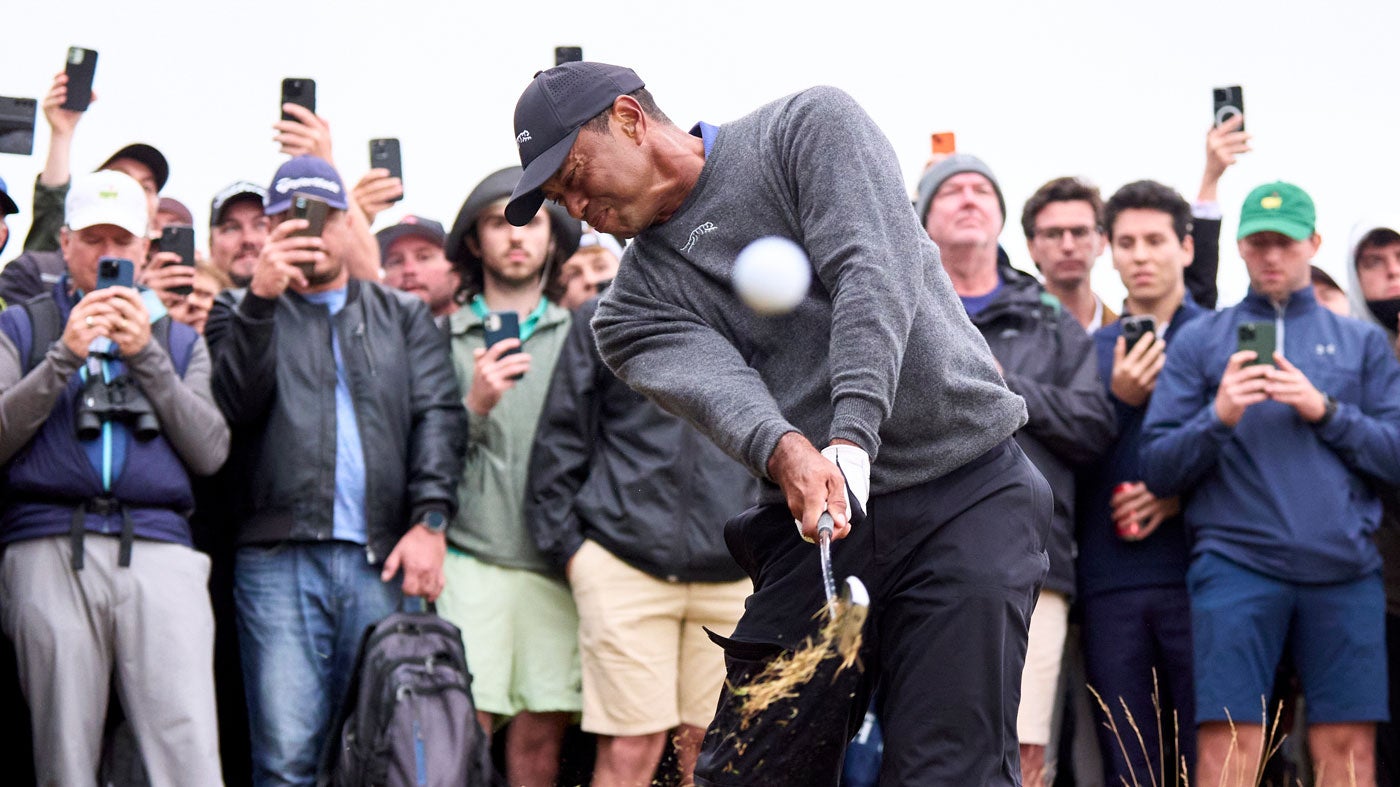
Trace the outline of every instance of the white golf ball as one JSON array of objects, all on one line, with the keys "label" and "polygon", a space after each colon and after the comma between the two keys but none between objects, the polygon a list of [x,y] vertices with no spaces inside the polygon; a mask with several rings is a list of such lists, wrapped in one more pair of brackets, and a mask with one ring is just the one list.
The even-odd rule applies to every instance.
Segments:
[{"label": "white golf ball", "polygon": [[743,302],[757,313],[765,315],[778,315],[792,311],[807,295],[811,281],[811,268],[808,256],[800,246],[787,238],[770,236],[757,239],[744,248],[736,258],[732,276],[734,288]]}]

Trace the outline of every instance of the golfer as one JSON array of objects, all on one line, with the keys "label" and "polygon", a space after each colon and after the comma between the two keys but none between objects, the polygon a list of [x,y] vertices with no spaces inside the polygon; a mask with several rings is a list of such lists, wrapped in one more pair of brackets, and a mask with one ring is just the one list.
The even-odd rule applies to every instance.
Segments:
[{"label": "golfer", "polygon": [[[692,423],[764,482],[763,503],[725,526],[730,549],[756,585],[732,638],[714,638],[725,647],[731,686],[741,687],[768,661],[816,631],[824,601],[817,551],[810,543],[823,510],[836,521],[835,574],[859,576],[872,598],[860,679],[850,690],[833,691],[829,681],[811,681],[776,723],[770,713],[751,724],[735,711],[740,699],[727,687],[705,739],[695,778],[698,785],[836,785],[845,744],[858,727],[874,685],[886,739],[881,785],[1013,785],[1020,775],[1015,724],[1029,618],[1048,563],[1044,547],[1052,506],[1050,489],[1011,438],[1027,419],[1025,403],[1006,388],[984,341],[970,323],[931,242],[912,212],[892,147],[852,98],[833,88],[817,87],[781,99],[720,128],[700,122],[688,134],[665,117],[632,69],[581,61],[540,72],[518,99],[514,126],[524,172],[505,212],[512,223],[525,224],[548,198],[600,231],[634,239],[593,323],[602,357],[629,385]],[[746,308],[730,288],[732,261],[749,243],[763,236],[785,236],[807,249],[815,274],[807,297],[784,315],[760,315]]]}]

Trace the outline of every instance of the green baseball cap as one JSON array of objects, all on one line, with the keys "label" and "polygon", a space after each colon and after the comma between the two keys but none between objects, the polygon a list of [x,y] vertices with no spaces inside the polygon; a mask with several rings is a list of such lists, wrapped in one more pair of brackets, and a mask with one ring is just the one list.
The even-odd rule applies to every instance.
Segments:
[{"label": "green baseball cap", "polygon": [[1281,181],[1277,181],[1256,187],[1246,198],[1242,207],[1238,229],[1238,240],[1262,232],[1278,232],[1298,241],[1303,241],[1312,237],[1315,231],[1316,216],[1314,203],[1308,194],[1296,185]]}]

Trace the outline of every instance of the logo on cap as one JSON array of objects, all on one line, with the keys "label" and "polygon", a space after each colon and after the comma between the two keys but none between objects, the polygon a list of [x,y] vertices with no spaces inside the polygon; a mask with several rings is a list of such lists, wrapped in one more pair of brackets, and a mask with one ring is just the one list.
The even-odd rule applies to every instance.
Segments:
[{"label": "logo on cap", "polygon": [[532,138],[528,129],[522,131],[517,135],[516,140],[518,146],[523,144],[532,140]]},{"label": "logo on cap", "polygon": [[118,196],[118,192],[110,189],[105,189],[98,192],[99,199],[116,199]]},{"label": "logo on cap", "polygon": [[1273,210],[1280,208],[1284,202],[1282,198],[1276,191],[1270,195],[1262,198],[1259,203],[1263,209]]},{"label": "logo on cap", "polygon": [[334,194],[339,194],[341,190],[340,184],[325,178],[313,176],[293,178],[284,177],[277,180],[274,187],[278,193],[285,194],[291,191],[307,188],[319,188]]}]

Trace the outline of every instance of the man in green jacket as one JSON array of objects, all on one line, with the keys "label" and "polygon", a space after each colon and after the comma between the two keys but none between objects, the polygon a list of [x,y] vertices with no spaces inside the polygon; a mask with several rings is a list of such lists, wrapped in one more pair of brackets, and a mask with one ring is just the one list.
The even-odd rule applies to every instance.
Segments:
[{"label": "man in green jacket", "polygon": [[[581,710],[581,678],[577,644],[577,615],[569,588],[534,544],[523,515],[530,451],[555,364],[569,331],[570,313],[544,296],[549,275],[577,249],[581,225],[558,208],[541,209],[531,222],[520,228],[505,220],[504,207],[522,170],[514,166],[489,175],[467,197],[447,239],[445,251],[460,275],[467,304],[450,316],[451,350],[468,411],[469,440],[458,514],[448,530],[447,587],[438,602],[439,612],[461,628],[474,678],[473,695],[483,728],[490,730],[496,721],[513,720],[506,744],[506,769],[510,785],[553,785],[557,773],[561,740],[570,717]],[[519,324],[519,336],[486,345],[487,325],[497,323],[503,312],[512,312]]]}]

